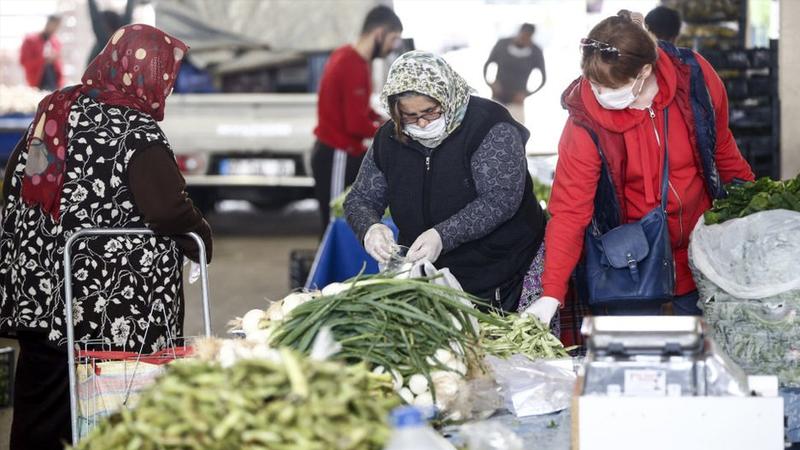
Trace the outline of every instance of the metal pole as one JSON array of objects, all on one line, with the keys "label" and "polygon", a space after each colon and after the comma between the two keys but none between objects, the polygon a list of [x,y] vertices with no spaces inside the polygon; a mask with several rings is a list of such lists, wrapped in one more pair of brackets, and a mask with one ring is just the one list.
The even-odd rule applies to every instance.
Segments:
[{"label": "metal pole", "polygon": [[64,251],[64,267],[65,307],[67,343],[68,368],[69,386],[70,408],[70,420],[72,440],[72,445],[76,447],[78,443],[77,402],[77,389],[74,341],[74,334],[72,292],[71,247],[75,240],[85,235],[83,231],[79,231],[70,236],[66,243]]},{"label": "metal pole", "polygon": [[212,337],[211,327],[210,306],[207,266],[207,258],[205,245],[201,237],[196,233],[192,232],[187,234],[198,244],[198,257],[201,273],[200,279],[204,319],[204,332],[206,337]]},{"label": "metal pole", "polygon": [[[64,276],[66,329],[70,404],[70,417],[73,447],[78,444],[77,384],[73,314],[73,304],[71,254],[72,245],[79,239],[93,235],[116,236],[136,235],[141,236],[151,236],[158,235],[151,230],[146,228],[115,229],[105,228],[88,228],[73,233],[67,240],[64,250]],[[201,284],[204,327],[204,334],[207,338],[211,336],[210,298],[209,293],[206,249],[202,238],[196,233],[185,233],[192,238],[198,246],[198,256],[201,273]]]}]

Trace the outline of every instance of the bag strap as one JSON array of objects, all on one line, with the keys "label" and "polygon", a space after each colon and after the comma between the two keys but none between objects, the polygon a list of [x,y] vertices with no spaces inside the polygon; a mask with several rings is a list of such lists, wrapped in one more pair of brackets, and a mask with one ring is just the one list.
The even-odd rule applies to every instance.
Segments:
[{"label": "bag strap", "polygon": [[668,144],[668,106],[664,111],[664,158],[663,162],[662,185],[662,189],[661,204],[662,208],[666,213],[668,196],[669,179]]}]

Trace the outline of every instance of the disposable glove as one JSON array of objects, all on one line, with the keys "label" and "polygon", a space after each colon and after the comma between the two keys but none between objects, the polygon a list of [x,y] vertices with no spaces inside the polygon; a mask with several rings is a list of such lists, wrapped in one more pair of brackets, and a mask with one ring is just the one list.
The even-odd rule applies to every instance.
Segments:
[{"label": "disposable glove", "polygon": [[375,259],[379,264],[386,264],[391,256],[392,248],[395,243],[393,232],[389,227],[381,223],[377,223],[369,227],[364,238],[364,246],[367,253]]},{"label": "disposable glove", "polygon": [[420,235],[411,246],[407,254],[407,260],[411,262],[415,262],[426,259],[432,263],[436,261],[440,255],[443,245],[440,235],[435,229],[431,228]]},{"label": "disposable glove", "polygon": [[529,306],[525,310],[520,313],[522,316],[529,315],[533,315],[546,325],[549,325],[553,317],[560,306],[560,302],[556,299],[552,297],[543,296],[536,300]]}]

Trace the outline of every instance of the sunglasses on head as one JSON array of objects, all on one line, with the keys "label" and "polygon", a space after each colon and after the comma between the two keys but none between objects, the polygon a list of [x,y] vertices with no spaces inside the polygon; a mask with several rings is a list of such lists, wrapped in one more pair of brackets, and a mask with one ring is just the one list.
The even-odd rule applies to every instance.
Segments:
[{"label": "sunglasses on head", "polygon": [[588,38],[582,38],[580,42],[580,47],[584,55],[587,56],[595,52],[599,52],[601,59],[605,61],[609,61],[618,58],[621,54],[620,50],[616,47],[604,42]]}]

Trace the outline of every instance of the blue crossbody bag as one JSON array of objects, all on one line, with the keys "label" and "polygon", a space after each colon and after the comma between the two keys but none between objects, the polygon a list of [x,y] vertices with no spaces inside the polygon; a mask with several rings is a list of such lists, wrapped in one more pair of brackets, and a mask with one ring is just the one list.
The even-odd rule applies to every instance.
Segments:
[{"label": "blue crossbody bag", "polygon": [[669,171],[668,146],[668,110],[664,110],[664,154],[661,193],[661,204],[649,212],[640,221],[621,225],[601,235],[594,217],[585,234],[584,264],[582,268],[589,305],[593,307],[620,306],[666,302],[673,298],[675,279],[674,265],[666,213],[668,195]]}]

